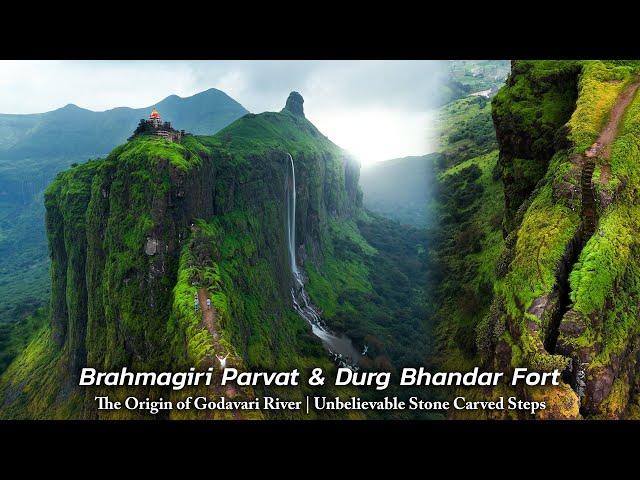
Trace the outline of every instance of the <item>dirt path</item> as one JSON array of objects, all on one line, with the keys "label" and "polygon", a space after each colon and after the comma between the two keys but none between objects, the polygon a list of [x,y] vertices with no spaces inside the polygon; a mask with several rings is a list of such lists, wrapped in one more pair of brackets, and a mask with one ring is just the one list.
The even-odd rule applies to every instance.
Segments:
[{"label": "dirt path", "polygon": [[201,287],[198,291],[198,299],[201,311],[203,312],[202,322],[214,339],[214,345],[217,351],[219,346],[218,343],[219,336],[217,330],[217,313],[212,304],[208,309],[207,304],[208,294],[207,289]]},{"label": "dirt path", "polygon": [[600,179],[600,183],[605,185],[609,182],[611,175],[611,167],[609,163],[604,163],[601,168]]},{"label": "dirt path", "polygon": [[[202,324],[208,330],[212,337],[212,343],[214,350],[214,354],[207,357],[205,363],[209,366],[221,367],[220,362],[215,355],[225,355],[225,350],[219,342],[218,323],[218,316],[214,306],[207,307],[208,292],[206,288],[200,288],[198,291],[198,300],[202,314]],[[226,388],[221,386],[215,390],[218,395],[224,394],[228,399],[234,398],[238,393],[236,385],[232,383],[226,386]],[[242,418],[240,412],[234,411],[233,414],[234,418]]]},{"label": "dirt path", "polygon": [[629,85],[618,97],[611,112],[609,121],[599,136],[595,145],[585,152],[586,157],[594,157],[601,154],[604,159],[609,160],[613,141],[616,138],[620,122],[627,108],[633,100],[636,92],[640,86],[640,81],[636,81]]},{"label": "dirt path", "polygon": [[626,110],[632,101],[640,85],[640,81],[635,81],[625,88],[619,95],[611,111],[609,120],[600,134],[596,143],[584,153],[581,177],[582,197],[582,212],[585,240],[589,238],[594,232],[597,224],[596,201],[592,178],[596,163],[596,158],[599,157],[603,160],[599,182],[603,185],[607,184],[611,175],[611,168],[608,161],[611,154],[612,145],[617,136],[620,123]]},{"label": "dirt path", "polygon": [[198,290],[198,297],[199,309],[202,314],[201,324],[205,327],[212,337],[212,344],[214,353],[205,357],[204,364],[207,367],[211,366],[219,368],[220,364],[216,356],[222,354],[223,350],[219,342],[219,336],[217,322],[217,314],[212,304],[210,308],[207,308],[208,293],[206,288],[202,288]]}]

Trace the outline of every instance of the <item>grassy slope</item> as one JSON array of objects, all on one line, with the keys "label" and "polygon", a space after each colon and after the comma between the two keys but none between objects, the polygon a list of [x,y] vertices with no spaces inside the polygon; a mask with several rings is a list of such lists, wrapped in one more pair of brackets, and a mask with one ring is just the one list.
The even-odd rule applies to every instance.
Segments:
[{"label": "grassy slope", "polygon": [[288,151],[294,158],[301,154],[339,153],[340,149],[326,137],[310,122],[304,118],[293,114],[287,111],[281,112],[267,112],[260,114],[247,114],[214,136],[206,137],[199,137],[203,144],[220,149],[232,155],[237,164],[247,160],[247,156],[261,155],[273,150],[280,151]]},{"label": "grassy slope", "polygon": [[439,149],[442,154],[441,167],[446,168],[468,159],[473,158],[496,148],[495,135],[491,118],[491,101],[482,97],[467,97],[451,103],[441,109],[439,118],[440,138],[440,144]]},{"label": "grassy slope", "polygon": [[23,350],[37,333],[48,321],[48,309],[42,308],[23,320],[0,324],[0,374],[5,371],[14,358]]}]

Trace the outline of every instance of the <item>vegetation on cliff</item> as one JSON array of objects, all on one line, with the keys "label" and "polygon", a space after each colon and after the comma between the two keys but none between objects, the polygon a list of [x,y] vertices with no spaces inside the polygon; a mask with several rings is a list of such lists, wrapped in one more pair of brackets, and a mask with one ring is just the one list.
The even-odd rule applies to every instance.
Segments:
[{"label": "vegetation on cliff", "polygon": [[[374,268],[376,260],[390,262],[393,257],[382,255],[362,237],[359,224],[377,242],[373,221],[362,213],[358,183],[359,165],[318,131],[300,111],[287,108],[279,113],[249,114],[212,137],[186,136],[180,144],[149,136],[136,137],[101,160],[87,162],[59,175],[47,192],[47,227],[50,240],[52,297],[49,322],[14,360],[0,379],[1,417],[121,417],[122,413],[97,413],[90,394],[109,393],[104,389],[82,394],[74,384],[79,367],[87,365],[106,371],[126,366],[136,370],[162,370],[217,365],[216,355],[228,355],[229,364],[251,369],[332,368],[318,339],[312,336],[310,327],[292,309],[290,293],[292,282],[285,237],[285,161],[289,152],[295,160],[297,183],[296,248],[299,261],[309,273],[309,290],[313,301],[326,307],[326,320],[338,330],[350,328],[364,341],[370,328],[381,337],[371,347],[376,356],[406,356],[410,346],[393,344],[404,317],[394,313],[419,306],[406,275],[421,267],[408,264],[400,275],[406,287],[399,296],[387,301],[385,290],[393,285]],[[357,318],[346,327],[339,319],[362,301],[356,298],[363,293],[376,295],[381,305]],[[202,291],[212,301],[214,323],[206,324],[193,302]],[[418,237],[407,239],[407,247],[417,259],[421,248]],[[278,393],[285,396],[304,395],[304,390]],[[396,318],[397,326],[387,327],[387,315]],[[335,267],[348,256],[346,272]],[[35,385],[51,394],[37,396]],[[142,389],[136,393],[147,395],[160,392]],[[414,325],[411,334],[421,331],[421,325]]]},{"label": "vegetation on cliff", "polygon": [[[509,82],[494,102],[494,117],[501,148],[501,160],[506,185],[513,181],[512,166],[532,163],[537,174],[525,181],[527,188],[516,190],[506,188],[507,206],[511,213],[506,223],[507,248],[502,256],[507,272],[495,285],[495,314],[485,326],[494,334],[494,361],[508,370],[514,366],[524,365],[539,369],[559,368],[565,371],[566,383],[556,389],[556,405],[579,403],[582,415],[600,417],[632,416],[638,400],[633,394],[638,376],[634,360],[638,330],[637,204],[638,135],[638,99],[632,100],[619,125],[613,126],[609,157],[604,144],[596,159],[597,171],[591,180],[597,193],[596,230],[591,237],[585,229],[585,185],[581,181],[581,171],[589,160],[585,152],[598,139],[625,89],[638,79],[639,62],[588,61],[583,62],[515,62]],[[556,410],[556,417],[576,416],[577,410]],[[522,138],[532,139],[527,151],[522,148]],[[521,93],[528,88],[537,88],[531,97]],[[533,148],[540,141],[543,148]]]}]

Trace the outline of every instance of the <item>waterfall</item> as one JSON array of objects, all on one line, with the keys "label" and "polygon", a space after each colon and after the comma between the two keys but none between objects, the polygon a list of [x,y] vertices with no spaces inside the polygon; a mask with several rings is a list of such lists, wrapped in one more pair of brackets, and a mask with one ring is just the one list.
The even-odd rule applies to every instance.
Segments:
[{"label": "waterfall", "polygon": [[292,156],[287,153],[289,159],[290,169],[288,173],[285,186],[287,209],[287,239],[291,270],[295,280],[299,282],[299,273],[296,260],[295,245],[295,225],[296,203],[296,195],[295,172],[294,164]]},{"label": "waterfall", "polygon": [[296,222],[296,189],[294,161],[291,155],[287,153],[289,161],[285,183],[285,189],[287,212],[286,230],[287,236],[287,243],[289,259],[294,285],[291,289],[291,295],[294,309],[298,315],[310,324],[313,334],[320,339],[334,361],[339,365],[355,369],[360,355],[349,338],[343,335],[339,337],[331,333],[322,320],[320,312],[312,303],[304,287],[304,270],[298,268],[296,257],[296,243],[295,238]]}]

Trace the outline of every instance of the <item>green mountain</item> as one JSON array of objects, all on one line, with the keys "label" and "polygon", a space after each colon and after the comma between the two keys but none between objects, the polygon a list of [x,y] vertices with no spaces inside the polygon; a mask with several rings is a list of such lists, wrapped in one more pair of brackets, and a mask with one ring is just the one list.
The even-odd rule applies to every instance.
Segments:
[{"label": "green mountain", "polygon": [[[326,138],[304,116],[301,96],[293,93],[280,113],[247,114],[213,136],[186,135],[180,144],[144,134],[114,149],[105,159],[92,160],[59,174],[46,192],[46,221],[51,261],[51,303],[47,319],[0,377],[0,418],[143,418],[143,414],[97,411],[93,396],[102,393],[115,397],[133,394],[131,389],[77,388],[78,369],[86,365],[102,370],[117,370],[124,366],[136,370],[177,371],[217,365],[216,355],[228,355],[227,365],[251,369],[283,370],[292,368],[333,367],[309,324],[293,309],[292,288],[298,288],[290,262],[292,250],[311,300],[332,332],[348,335],[357,348],[369,348],[361,366],[390,369],[425,362],[427,339],[423,285],[427,270],[423,254],[425,245],[420,232],[368,214],[362,209],[358,163]],[[292,171],[295,175],[294,246],[287,231]],[[167,389],[141,388],[134,393],[175,398],[178,394]],[[307,388],[269,391],[281,396],[300,399]],[[250,389],[240,388],[225,393],[239,400],[252,395]],[[25,341],[13,334],[6,343],[14,350]],[[184,418],[185,412],[161,413],[162,418]],[[325,394],[336,394],[335,387],[326,386]],[[211,299],[212,309],[204,307],[204,298]],[[194,297],[200,302],[201,310],[194,309]],[[226,392],[208,389],[209,396]]]},{"label": "green mountain", "polygon": [[0,114],[0,192],[11,197],[15,203],[20,204],[30,200],[29,195],[42,190],[42,181],[47,181],[60,170],[67,167],[73,162],[104,155],[128,138],[141,118],[147,118],[152,107],[156,107],[165,119],[172,122],[175,128],[183,129],[195,134],[213,134],[248,112],[237,102],[220,90],[210,89],[192,96],[184,98],[172,95],[152,106],[136,109],[121,107],[99,112],[84,109],[72,104],[53,111],[39,114]]},{"label": "green mountain", "polygon": [[[0,297],[5,299],[0,307],[0,322],[22,318],[48,300],[48,262],[44,224],[43,191],[57,173],[76,163],[103,156],[129,137],[140,119],[148,117],[151,107],[136,109],[123,107],[96,113],[71,104],[60,109],[40,114],[18,115],[0,114],[0,259]],[[241,105],[219,90],[211,89],[187,98],[170,96],[155,105],[166,120],[171,121],[175,127],[197,134],[213,134],[248,112]]]}]

